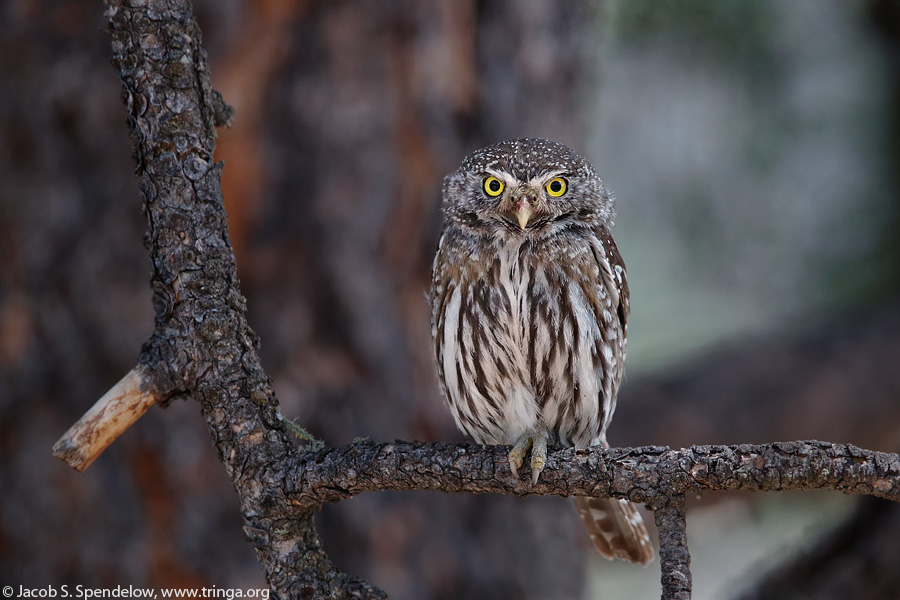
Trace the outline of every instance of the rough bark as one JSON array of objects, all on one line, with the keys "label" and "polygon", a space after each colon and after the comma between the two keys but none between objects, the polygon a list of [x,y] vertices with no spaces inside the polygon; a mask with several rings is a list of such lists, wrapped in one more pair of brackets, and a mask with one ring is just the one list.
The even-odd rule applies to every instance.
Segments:
[{"label": "rough bark", "polygon": [[826,489],[900,501],[900,455],[860,449],[854,446],[815,441],[779,442],[770,444],[727,446],[697,446],[676,451],[663,447],[567,449],[549,453],[545,470],[536,485],[513,477],[508,468],[508,447],[398,441],[391,443],[362,442],[295,456],[289,469],[285,493],[294,503],[311,506],[344,500],[362,492],[382,490],[436,490],[455,493],[497,493],[524,496],[540,494],[617,497],[654,507],[669,505],[671,499],[686,493],[700,494],[706,491],[774,491]]},{"label": "rough bark", "polygon": [[666,503],[657,507],[654,512],[656,525],[659,533],[662,594],[662,600],[689,600],[691,595],[692,579],[690,568],[690,555],[687,542],[685,497],[681,495],[676,495],[667,499]]}]

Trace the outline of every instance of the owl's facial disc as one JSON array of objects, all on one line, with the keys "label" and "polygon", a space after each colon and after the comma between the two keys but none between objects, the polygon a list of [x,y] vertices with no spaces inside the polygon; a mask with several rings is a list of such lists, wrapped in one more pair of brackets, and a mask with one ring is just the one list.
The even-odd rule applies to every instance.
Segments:
[{"label": "owl's facial disc", "polygon": [[503,142],[475,151],[465,158],[458,170],[447,175],[443,187],[443,208],[446,226],[460,228],[470,233],[505,238],[512,236],[533,239],[548,239],[563,230],[576,229],[588,231],[600,224],[611,225],[614,215],[613,202],[597,174],[587,161],[563,145],[539,139],[519,139]]}]

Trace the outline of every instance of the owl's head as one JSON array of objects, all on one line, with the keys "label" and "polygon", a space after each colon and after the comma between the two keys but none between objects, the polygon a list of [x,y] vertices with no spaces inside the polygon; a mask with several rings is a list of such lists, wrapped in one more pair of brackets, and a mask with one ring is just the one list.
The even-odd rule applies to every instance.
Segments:
[{"label": "owl's head", "polygon": [[562,144],[542,139],[518,139],[503,142],[475,151],[464,159],[460,168],[445,178],[443,189],[443,210],[447,222],[488,233],[542,237],[573,227],[594,227],[601,224],[610,226],[614,215],[613,200],[605,190],[599,177],[587,160]]}]

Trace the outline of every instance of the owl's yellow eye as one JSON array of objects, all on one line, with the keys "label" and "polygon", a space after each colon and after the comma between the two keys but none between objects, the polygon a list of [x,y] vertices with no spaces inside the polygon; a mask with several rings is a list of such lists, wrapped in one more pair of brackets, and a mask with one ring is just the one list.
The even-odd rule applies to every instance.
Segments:
[{"label": "owl's yellow eye", "polygon": [[493,197],[499,196],[503,191],[505,186],[497,177],[489,176],[484,181],[484,190],[487,195]]},{"label": "owl's yellow eye", "polygon": [[567,181],[562,177],[557,177],[548,182],[545,188],[548,194],[553,197],[559,197],[566,193],[567,189]]}]

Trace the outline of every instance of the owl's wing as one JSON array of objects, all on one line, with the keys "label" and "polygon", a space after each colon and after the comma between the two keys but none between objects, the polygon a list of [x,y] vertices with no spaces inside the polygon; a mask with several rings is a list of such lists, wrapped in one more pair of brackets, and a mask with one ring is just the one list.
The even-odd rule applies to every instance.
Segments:
[{"label": "owl's wing", "polygon": [[599,265],[604,285],[613,298],[619,320],[623,330],[626,331],[627,319],[630,310],[629,295],[624,262],[615,242],[608,228],[604,225],[600,225],[595,230],[596,239],[598,243],[594,247],[595,257]]}]

